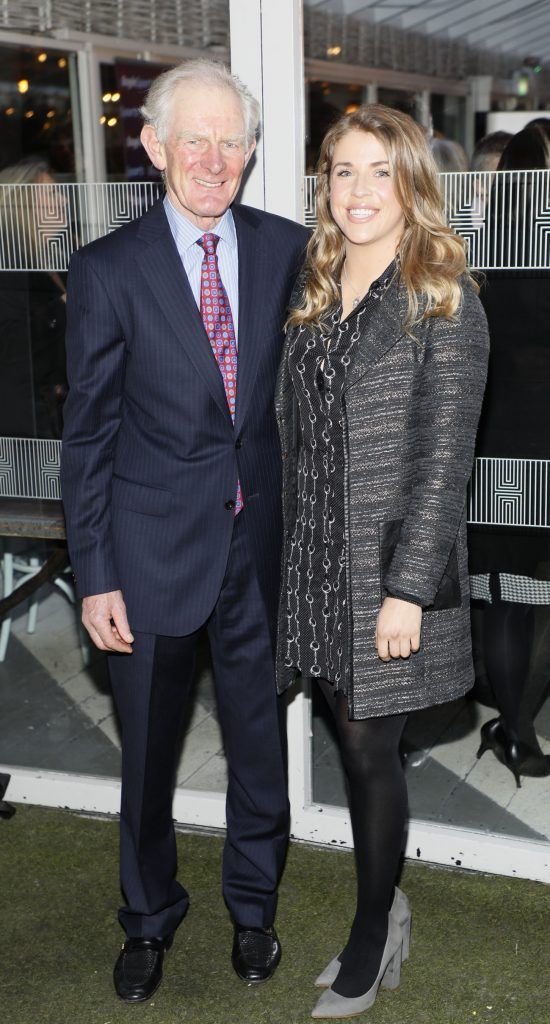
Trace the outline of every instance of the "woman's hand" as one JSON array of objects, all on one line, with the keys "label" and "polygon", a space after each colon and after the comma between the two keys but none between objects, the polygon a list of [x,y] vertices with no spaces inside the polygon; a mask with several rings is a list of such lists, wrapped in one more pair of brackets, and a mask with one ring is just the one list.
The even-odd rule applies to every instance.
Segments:
[{"label": "woman's hand", "polygon": [[388,661],[392,658],[406,658],[419,650],[422,615],[422,609],[411,602],[387,596],[384,600],[377,618],[376,634],[375,641],[378,655],[381,660]]}]

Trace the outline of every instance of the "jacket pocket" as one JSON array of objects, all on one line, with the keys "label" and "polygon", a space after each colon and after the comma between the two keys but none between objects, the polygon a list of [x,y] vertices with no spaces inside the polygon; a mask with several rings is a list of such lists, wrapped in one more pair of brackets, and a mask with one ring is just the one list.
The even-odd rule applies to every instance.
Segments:
[{"label": "jacket pocket", "polygon": [[[425,612],[450,609],[460,607],[462,602],[459,575],[456,542],[453,546],[433,603],[425,608]],[[398,519],[389,521],[379,522],[379,543],[381,588],[384,593],[384,579],[390,567],[396,547],[398,543],[404,519]]]},{"label": "jacket pocket", "polygon": [[113,506],[146,515],[160,517],[167,516],[171,510],[172,502],[172,492],[167,490],[154,487],[127,480],[118,476],[113,476],[112,483],[112,500]]}]

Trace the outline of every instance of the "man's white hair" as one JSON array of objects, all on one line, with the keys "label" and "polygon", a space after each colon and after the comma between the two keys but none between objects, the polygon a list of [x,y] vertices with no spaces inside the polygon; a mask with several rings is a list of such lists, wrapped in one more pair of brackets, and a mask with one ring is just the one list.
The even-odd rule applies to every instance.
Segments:
[{"label": "man's white hair", "polygon": [[258,133],[261,113],[259,104],[244,83],[224,65],[216,61],[202,58],[186,61],[160,74],[150,86],[143,105],[140,109],[145,124],[150,125],[154,128],[158,139],[162,143],[167,142],[173,94],[180,83],[200,84],[210,87],[225,88],[231,90],[239,100],[242,107],[246,147],[251,146]]}]

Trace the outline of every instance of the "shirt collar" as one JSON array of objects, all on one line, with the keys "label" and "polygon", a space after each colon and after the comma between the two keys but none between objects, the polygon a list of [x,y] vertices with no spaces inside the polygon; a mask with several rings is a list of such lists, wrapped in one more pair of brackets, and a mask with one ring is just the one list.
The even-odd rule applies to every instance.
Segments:
[{"label": "shirt collar", "polygon": [[[164,198],[164,208],[179,252],[192,248],[205,232],[192,223],[188,218],[177,210],[176,210],[166,194]],[[233,249],[237,250],[237,238],[234,220],[230,207],[212,231]]]}]

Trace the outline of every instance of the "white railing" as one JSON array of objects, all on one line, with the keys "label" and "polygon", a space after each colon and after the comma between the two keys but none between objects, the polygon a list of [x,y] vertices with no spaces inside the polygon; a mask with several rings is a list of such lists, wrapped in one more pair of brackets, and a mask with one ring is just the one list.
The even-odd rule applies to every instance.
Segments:
[{"label": "white railing", "polygon": [[[0,269],[62,271],[67,269],[70,256],[75,249],[141,216],[163,192],[161,183],[97,183],[96,184],[0,185]],[[479,270],[506,269],[548,269],[550,265],[550,171],[472,172],[440,175],[443,200],[449,225],[467,241],[470,266]],[[305,176],[303,198],[305,223],[312,227],[316,224],[315,176]]]},{"label": "white railing", "polygon": [[316,208],[316,176],[305,176],[303,186],[303,196],[304,222],[307,227],[315,227],[317,221]]},{"label": "white railing", "polygon": [[[469,262],[472,269],[482,270],[503,269],[548,269],[550,265],[550,171],[545,170],[451,173],[440,174],[443,201],[449,225],[467,241]],[[315,175],[304,178],[304,211],[305,223],[312,227],[316,224]]]},{"label": "white railing", "polygon": [[[469,485],[467,509],[469,523],[479,525],[499,525],[523,527],[550,527],[550,461],[540,460],[493,458],[477,458]],[[62,441],[53,440],[0,437],[0,498],[29,498],[45,500],[59,500],[61,496],[59,479]]]},{"label": "white railing", "polygon": [[0,437],[0,498],[24,498],[54,500],[60,500],[60,475],[61,440],[29,439]]},{"label": "white railing", "polygon": [[40,270],[61,272],[66,270],[73,251],[137,218],[148,209],[163,192],[162,183],[123,183],[94,184],[0,185],[0,270]]}]

